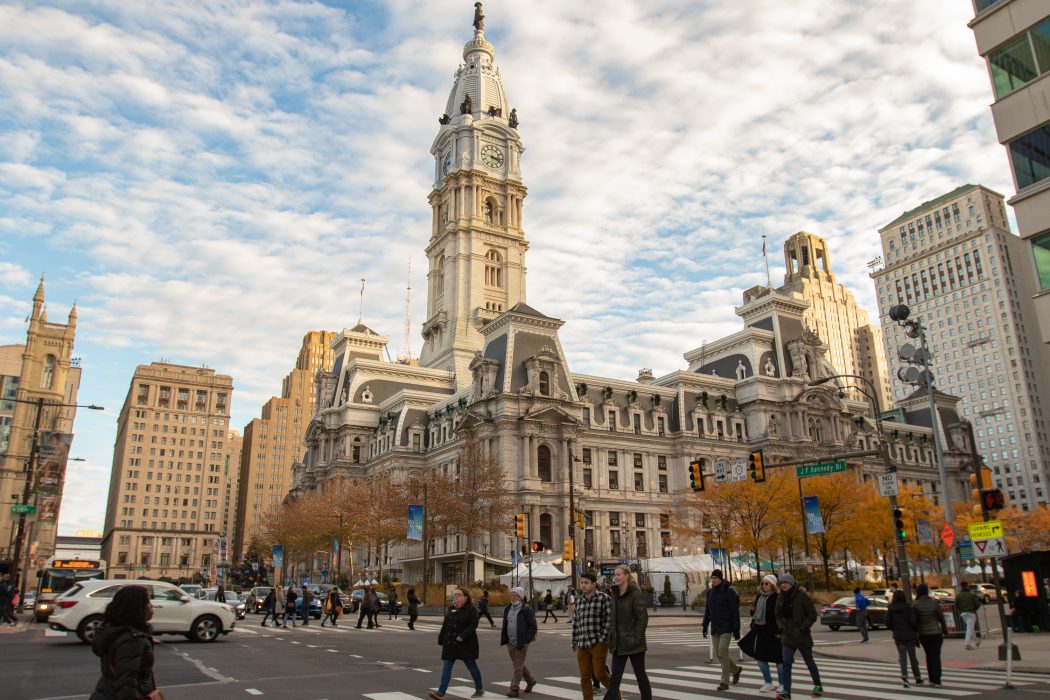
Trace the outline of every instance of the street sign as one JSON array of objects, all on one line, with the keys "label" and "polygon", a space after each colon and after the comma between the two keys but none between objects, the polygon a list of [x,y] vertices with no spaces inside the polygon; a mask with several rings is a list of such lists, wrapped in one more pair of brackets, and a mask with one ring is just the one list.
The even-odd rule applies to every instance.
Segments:
[{"label": "street sign", "polygon": [[719,459],[714,462],[715,480],[716,483],[723,483],[728,481],[729,471],[729,465],[726,459]]},{"label": "street sign", "polygon": [[612,564],[602,563],[599,568],[600,574],[604,577],[610,577],[610,578],[614,575],[617,565],[618,564]]},{"label": "street sign", "polygon": [[975,559],[973,543],[968,536],[964,536],[959,542],[958,548],[960,559],[965,561],[969,561]]},{"label": "street sign", "polygon": [[1007,552],[1004,539],[1000,537],[972,541],[976,558],[992,557],[997,558],[1007,556]]},{"label": "street sign", "polygon": [[989,521],[985,522],[978,522],[970,524],[968,529],[971,540],[977,540],[997,538],[1002,538],[1004,534],[1001,521]]},{"label": "street sign", "polygon": [[731,466],[730,481],[737,482],[746,480],[749,476],[748,469],[748,465],[747,461],[741,458],[733,461]]},{"label": "street sign", "polygon": [[878,475],[878,479],[880,495],[884,497],[895,496],[899,495],[899,485],[896,473],[891,473],[887,474],[882,474]]},{"label": "street sign", "polygon": [[[940,536],[945,545],[945,547],[950,548],[954,542],[955,536],[952,526],[947,522],[945,522],[941,530]],[[965,539],[969,542],[969,537]]]},{"label": "street sign", "polygon": [[18,514],[35,514],[37,511],[37,505],[27,504],[29,505],[15,505],[11,507],[11,513]]},{"label": "street sign", "polygon": [[810,465],[804,465],[796,467],[797,476],[800,478],[823,475],[846,471],[846,461],[838,461],[822,463]]}]

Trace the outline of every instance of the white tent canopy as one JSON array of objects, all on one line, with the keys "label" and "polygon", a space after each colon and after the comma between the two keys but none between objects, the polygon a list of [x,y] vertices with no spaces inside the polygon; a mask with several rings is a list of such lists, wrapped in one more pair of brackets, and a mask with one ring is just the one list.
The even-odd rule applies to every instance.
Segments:
[{"label": "white tent canopy", "polygon": [[646,559],[641,561],[642,571],[648,574],[651,583],[657,593],[662,593],[665,578],[670,580],[672,593],[676,595],[683,591],[695,591],[702,590],[709,575],[716,567],[710,554],[700,554],[689,556],[663,557]]},{"label": "white tent canopy", "polygon": [[[532,576],[533,584],[538,594],[545,592],[549,587],[555,595],[560,595],[568,586],[570,582],[570,576],[549,562],[539,562],[532,565]],[[513,571],[500,576],[500,582],[508,587],[515,585],[515,581],[528,591],[529,565],[522,563]]]}]

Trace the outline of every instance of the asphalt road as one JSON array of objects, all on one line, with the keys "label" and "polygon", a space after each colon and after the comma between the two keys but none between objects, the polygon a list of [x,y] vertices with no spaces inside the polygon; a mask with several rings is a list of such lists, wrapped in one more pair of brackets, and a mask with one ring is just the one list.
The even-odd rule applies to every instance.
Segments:
[{"label": "asphalt road", "polygon": [[[286,630],[260,627],[260,616],[250,616],[230,634],[211,644],[194,644],[181,637],[159,637],[155,677],[169,700],[204,700],[261,696],[302,700],[336,699],[403,700],[422,698],[439,684],[440,666],[436,619],[420,621],[416,632],[407,630],[404,620],[382,622],[380,630],[354,629],[345,617],[338,629],[321,628],[315,620],[307,627]],[[844,700],[909,698],[915,700],[1010,697],[1050,699],[1050,676],[1020,676],[1017,691],[1002,691],[1002,674],[987,671],[947,669],[944,689],[925,687],[900,688],[894,654],[884,631],[873,633],[872,662],[820,658],[819,649],[843,641],[845,632],[817,632],[818,659],[827,698]],[[3,672],[0,696],[11,700],[86,699],[98,678],[99,664],[88,646],[34,624],[27,630],[0,635],[0,668]],[[717,693],[718,665],[708,663],[708,649],[696,626],[650,628],[647,661],[656,699],[679,700],[708,697],[774,697],[758,691],[762,677],[748,660],[740,684],[725,692]],[[530,669],[541,681],[528,700],[571,700],[581,697],[567,623],[540,624],[540,635],[529,651]],[[504,697],[512,669],[505,650],[499,647],[499,630],[485,625],[480,629],[481,667],[488,697]],[[465,699],[474,691],[464,666],[457,664],[448,696]],[[794,698],[808,697],[812,684],[801,661],[795,667]],[[624,690],[628,700],[638,694],[632,678],[626,678]]]}]

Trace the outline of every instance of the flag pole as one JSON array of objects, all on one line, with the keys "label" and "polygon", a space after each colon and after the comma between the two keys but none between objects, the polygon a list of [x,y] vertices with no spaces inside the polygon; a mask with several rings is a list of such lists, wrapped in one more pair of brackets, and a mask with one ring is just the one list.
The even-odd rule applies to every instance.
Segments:
[{"label": "flag pole", "polygon": [[763,241],[762,246],[762,252],[765,264],[767,275],[767,286],[772,290],[771,279],[769,268],[768,258],[766,246],[766,235],[763,231],[762,237]]}]

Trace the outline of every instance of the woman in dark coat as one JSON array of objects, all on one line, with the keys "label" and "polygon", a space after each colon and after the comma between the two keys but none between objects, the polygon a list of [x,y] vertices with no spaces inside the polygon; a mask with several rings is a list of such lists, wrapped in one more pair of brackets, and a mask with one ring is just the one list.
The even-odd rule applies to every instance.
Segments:
[{"label": "woman in dark coat", "polygon": [[92,645],[93,652],[100,657],[102,675],[89,700],[139,700],[143,698],[164,698],[156,689],[153,675],[154,653],[149,622],[153,614],[149,591],[143,586],[128,586],[119,590],[105,609],[103,620],[96,632]]},{"label": "woman in dark coat", "polygon": [[407,592],[406,596],[408,604],[407,611],[409,615],[408,628],[414,631],[414,624],[418,616],[418,609],[420,602],[420,600],[416,594],[414,588],[410,588]]},{"label": "woman in dark coat", "polygon": [[456,588],[454,594],[454,599],[445,616],[439,635],[438,642],[442,647],[443,669],[439,688],[437,692],[429,691],[427,696],[432,700],[442,700],[451,681],[452,669],[456,659],[464,662],[474,682],[475,692],[471,697],[480,697],[484,695],[481,673],[476,662],[479,656],[479,641],[476,633],[479,619],[479,614],[466,588]]},{"label": "woman in dark coat", "polygon": [[638,585],[633,579],[629,568],[625,564],[616,568],[613,577],[613,586],[611,590],[610,621],[608,641],[608,649],[612,656],[611,676],[603,700],[617,700],[619,689],[628,659],[630,660],[642,700],[652,700],[651,686],[645,670],[645,654],[647,647],[645,634],[648,620],[645,602]]},{"label": "woman in dark coat", "polygon": [[907,675],[909,659],[917,685],[923,683],[916,651],[918,636],[918,619],[914,608],[908,604],[903,591],[897,589],[894,593],[886,615],[886,627],[892,631],[894,640],[897,648],[903,687],[910,687]]},{"label": "woman in dark coat", "polygon": [[763,579],[756,599],[750,607],[752,619],[750,630],[739,643],[740,648],[755,659],[765,682],[760,691],[770,691],[778,687],[773,683],[769,663],[776,663],[778,683],[782,682],[782,649],[775,618],[777,595],[777,577],[769,573]]},{"label": "woman in dark coat", "polygon": [[327,621],[331,620],[333,628],[337,626],[337,620],[342,610],[342,600],[337,587],[334,587],[330,590],[323,607],[324,612],[320,626],[324,627]]}]

